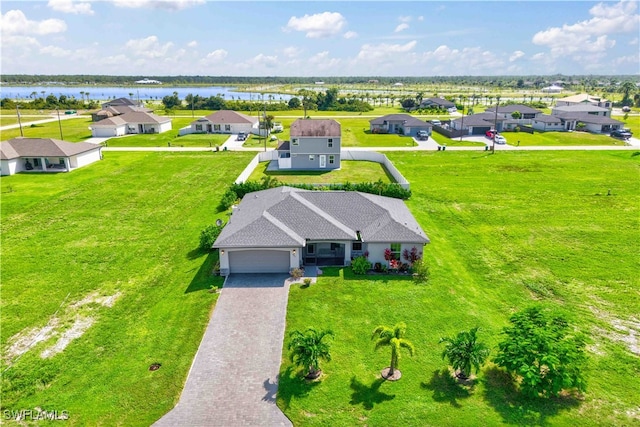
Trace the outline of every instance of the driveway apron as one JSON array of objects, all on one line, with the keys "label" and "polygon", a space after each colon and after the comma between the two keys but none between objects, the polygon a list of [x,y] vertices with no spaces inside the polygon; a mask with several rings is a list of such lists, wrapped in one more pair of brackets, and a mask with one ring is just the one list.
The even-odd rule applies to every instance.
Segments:
[{"label": "driveway apron", "polygon": [[288,292],[288,274],[235,274],[228,277],[222,290],[190,371],[182,394],[176,407],[156,422],[154,426],[223,426],[227,427],[264,426],[292,426],[290,422],[275,404],[284,333]]}]

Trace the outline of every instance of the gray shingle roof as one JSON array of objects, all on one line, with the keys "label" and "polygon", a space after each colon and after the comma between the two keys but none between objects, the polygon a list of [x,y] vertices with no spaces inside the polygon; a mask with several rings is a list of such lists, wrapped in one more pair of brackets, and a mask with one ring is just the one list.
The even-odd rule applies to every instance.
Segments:
[{"label": "gray shingle roof", "polygon": [[604,112],[608,112],[609,109],[602,107],[596,106],[589,104],[576,104],[578,105],[559,106],[553,108],[552,113],[553,115],[557,112],[600,112],[598,113]]},{"label": "gray shingle roof", "polygon": [[[464,116],[464,118],[459,118],[453,121],[454,122],[459,123],[463,122],[463,126],[494,126],[495,114],[487,113],[480,113],[471,115],[468,116]],[[502,119],[498,118],[498,122]]]},{"label": "gray shingle roof", "polygon": [[544,114],[538,116],[534,119],[532,119],[539,122],[548,123],[560,123],[560,118],[557,116],[553,116]]},{"label": "gray shingle roof", "polygon": [[390,114],[370,120],[370,124],[375,125],[383,125],[387,122],[397,122],[401,121],[404,122],[406,121],[405,125],[411,127],[421,127],[419,126],[428,127],[432,127],[432,124],[428,123],[408,114]]},{"label": "gray shingle roof", "polygon": [[290,137],[341,137],[341,125],[336,120],[330,119],[298,119],[290,126]]},{"label": "gray shingle roof", "polygon": [[158,124],[170,122],[171,118],[158,116],[154,114],[143,111],[129,111],[129,112],[116,116],[101,120],[92,124],[90,127],[95,127],[116,126],[126,124]]},{"label": "gray shingle roof", "polygon": [[428,238],[409,211],[402,200],[356,192],[330,191],[313,191],[297,189],[289,187],[279,187],[247,194],[232,215],[229,222],[215,242],[214,247],[280,247],[303,246],[306,239],[317,240],[356,240],[358,231],[364,242],[387,242],[428,243]]},{"label": "gray shingle roof", "polygon": [[455,107],[455,103],[451,101],[445,99],[443,98],[433,97],[431,98],[423,99],[420,104],[424,104],[428,105],[433,104],[441,106],[447,108]]},{"label": "gray shingle roof", "polygon": [[594,115],[588,113],[580,112],[573,113],[569,112],[570,113],[565,113],[557,114],[556,117],[565,120],[577,120],[589,124],[613,125],[623,124],[623,122],[613,119],[609,117]]},{"label": "gray shingle roof", "polygon": [[[542,111],[525,105],[519,104],[512,104],[510,105],[498,106],[498,113],[504,113],[509,114],[517,111],[523,114],[534,114],[541,113]],[[495,107],[485,109],[486,112],[491,112],[495,113]]]},{"label": "gray shingle roof", "polygon": [[49,138],[24,138],[18,137],[0,143],[0,159],[7,160],[22,157],[67,157],[94,150],[100,150],[101,146],[85,142],[73,143],[61,140]]},{"label": "gray shingle roof", "polygon": [[[205,120],[215,124],[246,124],[248,123],[253,124],[258,123],[259,119],[258,117],[253,117],[240,113],[230,110],[220,110],[204,117]],[[203,120],[199,119],[194,122]]]}]

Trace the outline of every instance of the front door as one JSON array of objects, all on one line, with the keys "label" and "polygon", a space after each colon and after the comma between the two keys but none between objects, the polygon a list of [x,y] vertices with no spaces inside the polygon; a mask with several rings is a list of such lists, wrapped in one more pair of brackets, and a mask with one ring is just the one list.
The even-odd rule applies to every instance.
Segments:
[{"label": "front door", "polygon": [[319,158],[319,167],[322,168],[326,168],[326,155],[320,155]]}]

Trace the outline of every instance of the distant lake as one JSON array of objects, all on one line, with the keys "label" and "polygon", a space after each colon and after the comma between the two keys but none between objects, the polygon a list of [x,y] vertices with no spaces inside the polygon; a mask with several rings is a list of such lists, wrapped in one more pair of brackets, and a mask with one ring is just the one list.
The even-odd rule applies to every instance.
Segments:
[{"label": "distant lake", "polygon": [[[62,95],[69,97],[73,96],[79,100],[82,96],[80,92],[89,93],[89,100],[104,100],[125,97],[144,100],[161,100],[163,97],[177,92],[180,99],[184,99],[186,95],[191,94],[207,98],[218,95],[222,96],[227,100],[239,99],[248,100],[259,100],[262,96],[257,92],[236,92],[234,87],[209,86],[189,87],[175,87],[160,85],[156,86],[134,87],[74,86],[12,86],[0,85],[0,98],[21,99],[28,99],[33,92],[37,92],[37,97],[42,97],[42,91],[45,97],[52,94],[58,97]],[[287,101],[293,96],[289,94],[271,94],[273,101]],[[264,99],[269,101],[269,94],[264,93]]]}]

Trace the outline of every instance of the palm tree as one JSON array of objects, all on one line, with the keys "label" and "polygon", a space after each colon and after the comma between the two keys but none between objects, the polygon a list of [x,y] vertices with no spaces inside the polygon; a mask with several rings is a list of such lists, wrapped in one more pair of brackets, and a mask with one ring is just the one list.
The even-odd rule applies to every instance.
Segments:
[{"label": "palm tree", "polygon": [[378,338],[375,345],[375,349],[385,346],[391,346],[391,361],[388,369],[388,373],[385,374],[386,368],[383,372],[383,377],[390,380],[396,380],[400,378],[400,371],[398,370],[396,375],[401,348],[407,349],[411,357],[415,353],[415,349],[412,343],[405,338],[404,337],[406,330],[406,324],[403,322],[398,323],[392,328],[385,326],[379,326],[372,332],[372,339]]},{"label": "palm tree", "polygon": [[456,377],[463,379],[467,379],[471,373],[472,368],[475,368],[476,374],[488,357],[490,350],[484,343],[477,342],[477,336],[478,326],[468,331],[462,331],[452,338],[448,337],[444,337],[440,339],[439,343],[447,343],[441,357],[448,360],[456,372]]},{"label": "palm tree", "polygon": [[291,340],[288,345],[288,349],[291,351],[290,358],[296,365],[304,368],[306,373],[305,377],[311,379],[318,378],[321,373],[319,366],[320,360],[331,361],[331,356],[329,351],[330,345],[325,338],[334,336],[333,332],[329,330],[317,330],[313,328],[309,328],[303,333],[297,330],[291,332],[290,335]]}]

